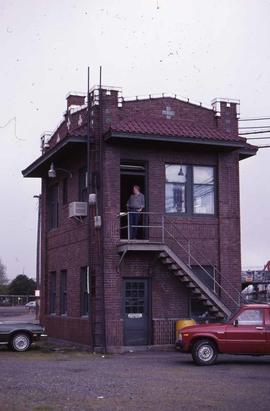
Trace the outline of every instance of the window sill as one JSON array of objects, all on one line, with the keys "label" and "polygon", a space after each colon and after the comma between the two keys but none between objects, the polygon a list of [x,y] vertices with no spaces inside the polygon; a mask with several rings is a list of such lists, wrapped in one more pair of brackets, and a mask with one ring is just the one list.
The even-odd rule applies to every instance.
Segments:
[{"label": "window sill", "polygon": [[218,216],[218,214],[203,214],[195,213],[197,214],[191,213],[179,213],[175,212],[169,213],[170,212],[165,212],[166,217],[172,216],[176,217],[175,216],[183,218],[195,218],[200,217],[198,218],[204,217],[217,218]]}]

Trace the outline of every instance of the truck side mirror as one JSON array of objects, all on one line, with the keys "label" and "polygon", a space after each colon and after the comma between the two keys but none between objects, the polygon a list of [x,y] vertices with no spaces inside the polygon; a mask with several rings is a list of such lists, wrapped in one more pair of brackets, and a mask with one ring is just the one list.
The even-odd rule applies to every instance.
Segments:
[{"label": "truck side mirror", "polygon": [[236,319],[233,324],[236,328],[237,327],[239,323],[238,320],[239,319]]}]

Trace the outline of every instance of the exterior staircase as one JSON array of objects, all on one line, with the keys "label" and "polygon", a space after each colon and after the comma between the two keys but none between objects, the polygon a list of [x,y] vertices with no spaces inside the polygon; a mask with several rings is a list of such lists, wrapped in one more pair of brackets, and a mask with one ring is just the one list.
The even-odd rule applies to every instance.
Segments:
[{"label": "exterior staircase", "polygon": [[222,302],[217,294],[205,285],[189,266],[180,259],[166,244],[145,242],[146,241],[130,241],[126,243],[119,243],[118,250],[122,255],[120,261],[121,262],[127,252],[144,251],[157,252],[160,260],[174,276],[178,278],[180,282],[184,284],[186,288],[188,288],[193,298],[201,302],[209,313],[218,320],[222,320],[226,316],[231,315],[231,311]]},{"label": "exterior staircase", "polygon": [[195,299],[200,301],[206,308],[208,312],[218,319],[222,319],[226,316],[229,316],[231,313],[229,309],[225,306],[214,291],[213,291],[204,284],[192,270],[189,266],[182,261],[168,246],[164,245],[164,249],[160,254],[159,252],[159,257],[162,263],[167,266],[168,270],[174,275],[190,290],[191,294]]}]

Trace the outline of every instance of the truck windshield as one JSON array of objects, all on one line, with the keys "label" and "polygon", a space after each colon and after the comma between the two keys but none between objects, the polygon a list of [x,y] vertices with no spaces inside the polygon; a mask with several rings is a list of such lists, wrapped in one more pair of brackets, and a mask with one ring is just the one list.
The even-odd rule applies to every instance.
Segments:
[{"label": "truck windshield", "polygon": [[240,309],[235,309],[231,314],[231,315],[224,319],[224,323],[229,323],[235,315],[239,310]]}]

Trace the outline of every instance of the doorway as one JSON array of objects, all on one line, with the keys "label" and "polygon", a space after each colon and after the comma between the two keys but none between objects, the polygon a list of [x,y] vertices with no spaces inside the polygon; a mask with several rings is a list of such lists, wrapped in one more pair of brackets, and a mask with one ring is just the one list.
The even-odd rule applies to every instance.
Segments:
[{"label": "doorway", "polygon": [[148,279],[125,279],[124,282],[124,345],[128,346],[145,345],[149,344],[149,294]]},{"label": "doorway", "polygon": [[[120,221],[120,239],[128,239],[128,216],[123,214],[127,212],[127,203],[130,196],[132,194],[134,185],[138,185],[141,191],[145,197],[145,207],[144,212],[148,211],[147,204],[148,199],[147,186],[147,170],[145,162],[122,161],[120,165],[120,210],[121,214]],[[138,239],[147,239],[147,231],[144,227],[138,229]],[[145,215],[140,215],[139,225],[147,225],[145,220],[147,220]]]}]

